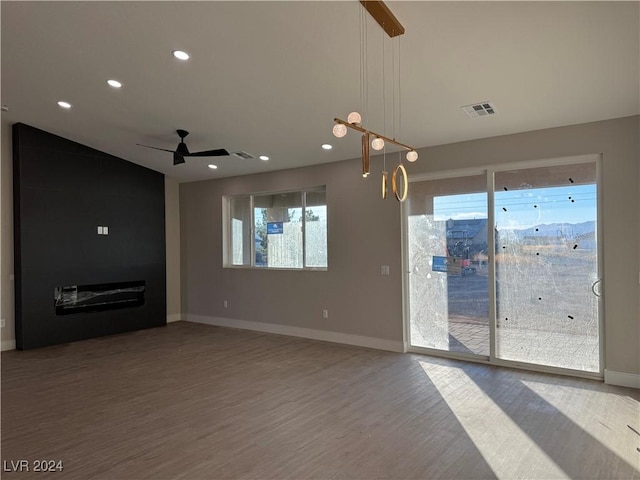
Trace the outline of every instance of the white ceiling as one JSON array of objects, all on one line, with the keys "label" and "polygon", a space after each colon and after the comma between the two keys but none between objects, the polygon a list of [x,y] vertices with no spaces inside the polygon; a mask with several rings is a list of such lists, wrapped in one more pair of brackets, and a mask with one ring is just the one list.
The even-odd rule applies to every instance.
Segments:
[{"label": "white ceiling", "polygon": [[[11,109],[2,114],[2,123],[23,122],[170,175],[181,182],[281,169],[359,157],[359,136],[336,139],[330,134],[334,119],[360,108],[360,4],[354,0],[315,2],[1,2],[2,103]],[[367,15],[368,103],[366,127],[381,133],[393,134],[392,105],[401,106],[401,129],[398,139],[416,148],[492,136],[640,114],[640,72],[639,2],[598,2],[386,2],[407,31],[400,39],[400,67],[391,67],[392,51],[398,48]],[[268,162],[227,157],[187,159],[187,163],[173,167],[171,154],[138,147],[136,142],[174,150],[178,142],[177,127],[192,132],[186,141],[191,151],[219,148],[272,157]],[[498,115],[471,120],[459,107],[482,101],[494,101]],[[190,61],[180,62],[170,55],[175,48],[190,52]],[[123,88],[115,91],[104,82],[111,77],[122,81]],[[56,105],[57,100],[68,100],[74,107],[67,112]],[[400,79],[400,99],[393,95],[392,83]],[[330,152],[319,148],[325,141],[335,145]],[[205,167],[213,161],[220,167],[214,171]],[[386,69],[382,75],[383,47]],[[383,97],[387,104],[385,122]]]}]

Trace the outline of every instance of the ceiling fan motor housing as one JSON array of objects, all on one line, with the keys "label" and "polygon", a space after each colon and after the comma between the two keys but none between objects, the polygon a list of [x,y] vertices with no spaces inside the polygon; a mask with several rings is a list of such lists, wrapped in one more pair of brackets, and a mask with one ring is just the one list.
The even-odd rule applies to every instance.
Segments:
[{"label": "ceiling fan motor housing", "polygon": [[176,152],[181,154],[184,155],[188,155],[189,153],[189,151],[187,146],[182,140],[177,147],[176,150]]}]

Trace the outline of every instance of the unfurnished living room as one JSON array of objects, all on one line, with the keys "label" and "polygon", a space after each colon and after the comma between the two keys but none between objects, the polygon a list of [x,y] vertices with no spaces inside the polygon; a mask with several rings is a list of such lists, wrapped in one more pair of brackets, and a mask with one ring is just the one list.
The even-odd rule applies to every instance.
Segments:
[{"label": "unfurnished living room", "polygon": [[640,479],[640,1],[366,1],[321,1],[1,2],[0,272],[1,452],[2,478],[127,479]]}]

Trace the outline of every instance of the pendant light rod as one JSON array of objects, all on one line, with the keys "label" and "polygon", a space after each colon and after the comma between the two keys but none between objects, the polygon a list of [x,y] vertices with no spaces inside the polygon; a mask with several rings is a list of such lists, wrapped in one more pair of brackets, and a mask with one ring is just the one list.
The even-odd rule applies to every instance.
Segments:
[{"label": "pendant light rod", "polygon": [[375,0],[360,0],[361,4],[387,34],[390,38],[404,34],[405,30],[402,25],[383,1]]},{"label": "pendant light rod", "polygon": [[366,134],[383,139],[386,142],[392,143],[409,151],[416,151],[413,147],[397,141],[398,140],[393,139],[369,130],[367,130],[357,125],[350,123],[339,118],[334,118],[334,122],[344,125],[347,127]]}]

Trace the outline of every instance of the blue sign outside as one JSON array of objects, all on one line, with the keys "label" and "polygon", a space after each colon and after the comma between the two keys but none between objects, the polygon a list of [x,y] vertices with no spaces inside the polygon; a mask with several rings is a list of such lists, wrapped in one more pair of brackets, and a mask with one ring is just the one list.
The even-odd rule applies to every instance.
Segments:
[{"label": "blue sign outside", "polygon": [[283,222],[268,222],[267,225],[267,234],[283,234]]},{"label": "blue sign outside", "polygon": [[443,272],[447,272],[448,270],[448,264],[447,257],[445,256],[433,256],[432,263],[432,271]]}]

